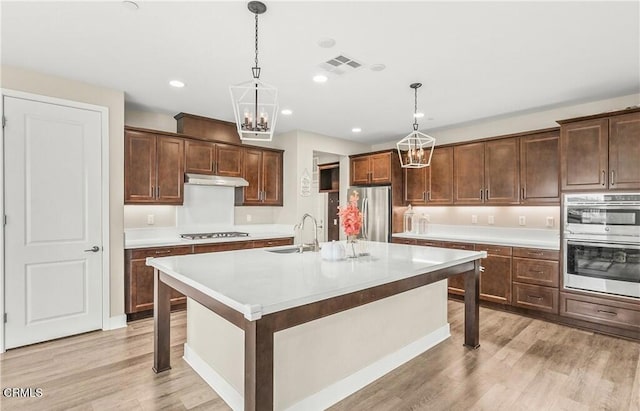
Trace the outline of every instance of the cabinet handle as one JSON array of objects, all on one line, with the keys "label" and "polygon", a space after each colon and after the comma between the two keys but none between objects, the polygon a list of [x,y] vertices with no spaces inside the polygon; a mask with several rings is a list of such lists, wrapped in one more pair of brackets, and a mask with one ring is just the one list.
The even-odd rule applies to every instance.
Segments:
[{"label": "cabinet handle", "polygon": [[423,191],[423,200],[427,201],[425,200],[427,200],[426,194],[427,193]]},{"label": "cabinet handle", "polygon": [[480,200],[484,200],[483,199],[484,190],[482,188],[480,191]]},{"label": "cabinet handle", "polygon": [[160,198],[160,188],[161,187],[157,186],[155,192],[156,190],[156,198]]},{"label": "cabinet handle", "polygon": [[529,273],[532,274],[544,274],[544,271],[541,271],[529,270]]},{"label": "cabinet handle", "polygon": [[602,310],[598,309],[597,312],[605,314],[614,315],[612,316],[617,316],[617,313],[615,312],[604,310]]},{"label": "cabinet handle", "polygon": [[602,186],[605,186],[606,184],[606,171],[604,170],[602,170]]},{"label": "cabinet handle", "polygon": [[487,189],[484,191],[486,192],[485,199],[488,200],[489,200],[489,190]]},{"label": "cabinet handle", "polygon": [[217,164],[215,160],[212,160],[212,166],[211,164],[212,170],[212,172],[215,174],[217,174]]},{"label": "cabinet handle", "polygon": [[541,252],[527,252],[528,255],[540,256],[544,254]]},{"label": "cabinet handle", "polygon": [[158,254],[167,254],[172,252],[172,250],[156,250],[155,252],[156,256]]},{"label": "cabinet handle", "polygon": [[613,170],[612,169],[611,174],[610,183],[612,186],[615,185],[615,171]]},{"label": "cabinet handle", "polygon": [[528,297],[533,299],[542,300],[542,297],[538,296],[530,295],[528,295]]},{"label": "cabinet handle", "polygon": [[522,199],[526,199],[526,192],[524,186],[522,189]]},{"label": "cabinet handle", "polygon": [[431,192],[429,191],[427,191],[427,201],[431,201]]}]

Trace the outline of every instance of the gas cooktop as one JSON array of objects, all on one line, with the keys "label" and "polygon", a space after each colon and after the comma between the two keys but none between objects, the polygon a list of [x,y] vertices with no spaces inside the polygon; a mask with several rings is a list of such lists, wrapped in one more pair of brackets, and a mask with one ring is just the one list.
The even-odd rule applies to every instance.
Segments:
[{"label": "gas cooktop", "polygon": [[210,233],[198,233],[180,234],[181,238],[189,239],[193,240],[198,239],[227,238],[232,237],[247,237],[249,234],[245,232],[214,232]]}]

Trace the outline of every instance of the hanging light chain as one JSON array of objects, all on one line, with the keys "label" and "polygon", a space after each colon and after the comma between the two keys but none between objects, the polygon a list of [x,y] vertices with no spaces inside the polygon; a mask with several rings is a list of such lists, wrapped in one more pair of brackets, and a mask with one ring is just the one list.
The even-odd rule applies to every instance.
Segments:
[{"label": "hanging light chain", "polygon": [[[258,13],[256,13],[255,16],[255,68],[259,68],[258,57]],[[259,69],[258,71],[257,75],[258,74],[256,78],[260,77],[259,76]]]},{"label": "hanging light chain", "polygon": [[415,93],[414,108],[414,121],[413,125],[414,131],[417,131],[418,129],[417,114],[417,93],[418,87],[415,87],[414,89]]}]

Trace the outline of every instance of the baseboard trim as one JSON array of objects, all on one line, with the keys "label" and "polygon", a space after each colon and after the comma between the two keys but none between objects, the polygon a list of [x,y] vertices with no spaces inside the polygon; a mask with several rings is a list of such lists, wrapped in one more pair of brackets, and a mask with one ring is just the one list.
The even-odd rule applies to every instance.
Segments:
[{"label": "baseboard trim", "polygon": [[[414,358],[450,337],[450,327],[448,323],[433,332],[386,356],[349,376],[330,385],[318,392],[302,400],[286,409],[286,411],[304,411],[312,409],[325,409],[358,391],[367,385]],[[195,352],[185,342],[184,349],[184,359],[233,410],[240,411],[244,410],[244,397],[213,369]]]},{"label": "baseboard trim", "polygon": [[125,313],[121,315],[109,317],[107,322],[103,325],[103,329],[104,331],[108,330],[112,330],[120,328],[123,328],[127,326],[127,318]]},{"label": "baseboard trim", "polygon": [[244,398],[243,394],[239,392],[212,368],[186,343],[184,345],[184,354],[183,358],[192,368],[234,411],[244,411]]}]

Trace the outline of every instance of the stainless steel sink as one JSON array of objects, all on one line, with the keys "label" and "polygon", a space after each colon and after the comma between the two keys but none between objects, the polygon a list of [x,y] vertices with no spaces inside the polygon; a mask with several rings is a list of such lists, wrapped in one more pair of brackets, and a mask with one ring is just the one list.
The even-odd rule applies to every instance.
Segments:
[{"label": "stainless steel sink", "polygon": [[285,248],[267,249],[266,251],[274,253],[282,254],[301,253],[306,251],[310,251],[314,248],[312,247],[314,246],[305,244],[304,246],[294,246]]}]

